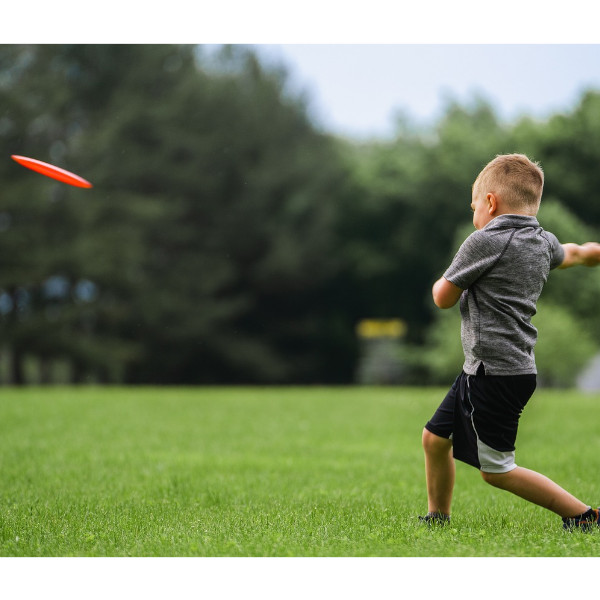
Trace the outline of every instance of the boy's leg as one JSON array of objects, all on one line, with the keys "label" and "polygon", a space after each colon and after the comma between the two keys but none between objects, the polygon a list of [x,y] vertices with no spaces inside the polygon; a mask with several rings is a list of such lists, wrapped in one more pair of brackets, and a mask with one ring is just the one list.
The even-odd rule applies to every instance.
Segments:
[{"label": "boy's leg", "polygon": [[522,498],[552,511],[564,518],[577,516],[587,511],[589,506],[580,501],[547,477],[534,471],[520,467],[517,467],[507,473],[488,473],[481,471],[483,479],[489,484],[517,495]]},{"label": "boy's leg", "polygon": [[452,453],[452,444],[451,440],[438,436],[424,428],[422,439],[423,446],[425,453],[425,461],[428,503],[428,513],[441,513],[445,515],[450,515],[452,497],[455,478],[455,465]]},{"label": "boy's leg", "polygon": [[[534,375],[513,376],[478,376],[470,378],[470,393],[468,398],[472,409],[471,415],[476,437],[482,477],[488,483],[547,509],[565,518],[577,517],[588,511],[589,507],[550,479],[537,472],[514,465],[514,443],[516,439],[518,422],[522,411],[536,388],[536,379]],[[508,449],[511,444],[512,450]]]}]

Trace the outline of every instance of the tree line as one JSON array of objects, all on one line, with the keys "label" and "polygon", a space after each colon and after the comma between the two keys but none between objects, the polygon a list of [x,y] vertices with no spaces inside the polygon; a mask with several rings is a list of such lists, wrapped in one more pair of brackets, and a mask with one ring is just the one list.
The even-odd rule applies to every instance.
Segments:
[{"label": "tree line", "polygon": [[[289,91],[285,67],[264,66],[252,48],[226,47],[216,56],[189,45],[0,45],[0,140],[6,156],[0,164],[0,335],[5,383],[65,380],[141,384],[265,384],[348,383],[354,381],[362,347],[355,328],[361,319],[403,319],[408,334],[396,351],[407,383],[434,383],[456,364],[456,311],[434,312],[428,292],[470,227],[470,185],[483,165],[499,153],[520,151],[541,162],[547,176],[540,222],[566,242],[598,238],[600,204],[593,199],[600,156],[600,93],[588,90],[571,112],[540,121],[525,117],[514,123],[502,123],[486,100],[475,98],[467,105],[449,102],[442,119],[425,129],[399,118],[393,139],[358,143],[322,131],[310,120],[307,97]],[[596,347],[600,323],[594,312],[600,281],[592,271],[551,277],[537,317],[551,323],[541,328],[562,339],[559,345],[540,339],[540,356],[549,384],[568,384]],[[31,173],[9,160],[14,153],[49,161],[84,176],[95,185],[90,191],[70,187]]]}]

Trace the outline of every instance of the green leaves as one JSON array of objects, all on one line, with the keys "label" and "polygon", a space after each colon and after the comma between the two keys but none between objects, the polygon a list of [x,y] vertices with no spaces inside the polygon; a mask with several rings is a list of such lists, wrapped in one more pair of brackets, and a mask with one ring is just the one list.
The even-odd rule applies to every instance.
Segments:
[{"label": "green leaves", "polygon": [[[212,57],[198,47],[183,45],[25,45],[0,47],[0,143],[12,152],[53,162],[90,179],[95,188],[84,191],[56,183],[0,160],[0,307],[7,308],[24,289],[32,300],[25,311],[0,310],[0,334],[14,356],[48,357],[49,348],[93,380],[111,378],[131,382],[254,382],[351,382],[359,353],[354,327],[363,318],[401,318],[408,322],[408,343],[423,346],[436,326],[429,290],[454,252],[457,235],[471,230],[470,199],[472,182],[483,165],[499,152],[525,151],[541,162],[546,172],[546,193],[541,216],[563,241],[595,236],[600,216],[590,195],[598,187],[598,93],[588,92],[571,114],[558,115],[545,122],[500,123],[488,102],[478,97],[464,106],[450,101],[440,121],[425,129],[399,119],[396,140],[356,144],[324,134],[310,123],[306,98],[289,92],[285,69],[265,68],[250,49],[231,45]],[[549,282],[547,294],[555,304],[563,304],[586,328],[600,334],[593,307],[598,288],[595,274],[561,273],[564,283]],[[44,297],[44,283],[54,277],[68,281],[67,293],[59,299]],[[74,291],[80,281],[90,281],[97,289],[91,302],[79,304]],[[589,227],[584,230],[575,218],[584,219]]]}]

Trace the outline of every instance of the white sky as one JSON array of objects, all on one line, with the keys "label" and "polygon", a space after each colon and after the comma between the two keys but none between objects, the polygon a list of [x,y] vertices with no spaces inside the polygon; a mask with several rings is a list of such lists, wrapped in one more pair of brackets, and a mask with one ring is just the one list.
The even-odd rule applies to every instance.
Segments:
[{"label": "white sky", "polygon": [[600,88],[600,8],[595,0],[572,0],[556,3],[545,0],[504,0],[500,3],[487,3],[480,0],[422,0],[415,2],[399,0],[225,0],[210,3],[175,0],[154,5],[137,0],[108,0],[90,4],[75,0],[31,0],[27,3],[9,2],[3,9],[0,30],[0,43],[178,43],[211,44],[236,43],[256,45],[272,60],[284,61],[293,74],[292,84],[308,93],[315,120],[334,133],[358,137],[390,134],[395,110],[403,110],[419,122],[429,122],[443,111],[445,97],[467,103],[477,91],[492,102],[501,118],[510,119],[524,112],[543,118],[554,111],[569,110],[585,87]]}]

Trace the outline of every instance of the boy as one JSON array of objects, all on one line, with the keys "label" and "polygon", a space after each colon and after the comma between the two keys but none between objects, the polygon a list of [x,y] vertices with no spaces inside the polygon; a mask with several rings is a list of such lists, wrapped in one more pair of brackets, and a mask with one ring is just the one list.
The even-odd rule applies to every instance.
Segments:
[{"label": "boy", "polygon": [[540,166],[521,154],[499,155],[483,169],[473,185],[471,207],[476,231],[467,238],[444,274],[434,285],[432,291],[434,303],[441,309],[451,308],[460,300],[461,334],[465,360],[462,372],[423,431],[428,502],[428,515],[419,519],[429,524],[449,522],[455,474],[454,459],[458,459],[479,469],[486,482],[548,509],[562,517],[564,529],[585,528],[600,524],[600,510],[591,508],[543,475],[515,465],[514,455],[518,421],[521,413],[536,387],[536,368],[534,354],[537,331],[530,320],[536,311],[536,303],[551,269],[582,265],[591,266],[600,264],[600,243],[560,244],[555,236],[541,228],[536,218],[542,195],[544,176]]}]

